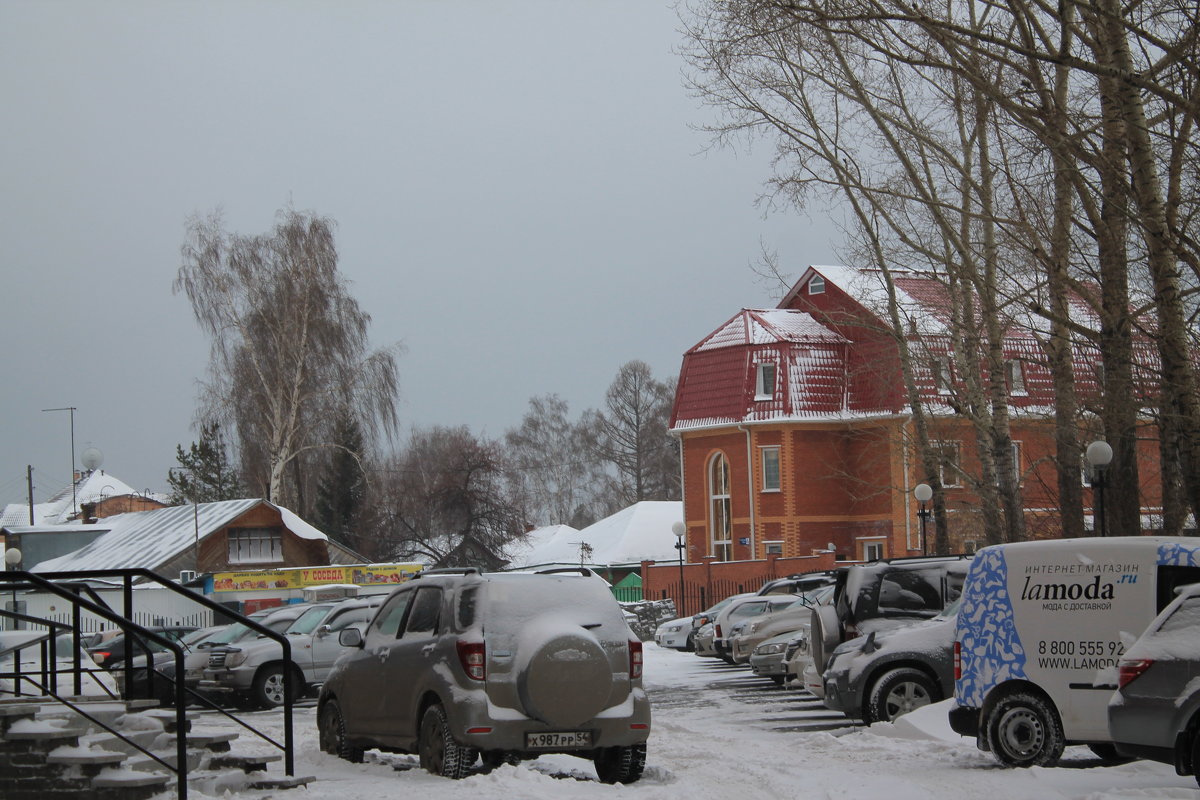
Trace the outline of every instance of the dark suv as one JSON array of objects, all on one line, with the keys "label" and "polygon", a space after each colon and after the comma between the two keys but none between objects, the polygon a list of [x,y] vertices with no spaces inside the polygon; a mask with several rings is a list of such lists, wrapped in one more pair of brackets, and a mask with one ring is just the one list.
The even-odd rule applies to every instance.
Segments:
[{"label": "dark suv", "polygon": [[650,706],[642,686],[642,644],[631,632],[607,584],[589,570],[484,574],[471,570],[429,570],[393,591],[364,632],[347,628],[339,638],[348,651],[338,661],[321,690],[317,709],[321,749],[357,763],[367,748],[419,754],[422,768],[449,778],[465,778],[480,755],[487,767],[553,753],[565,753],[593,760],[601,782],[632,783],[642,775],[650,729]]},{"label": "dark suv", "polygon": [[893,559],[845,567],[838,571],[833,600],[829,605],[817,606],[812,613],[810,637],[813,669],[818,676],[824,673],[830,653],[842,642],[870,633],[936,617],[952,602],[960,596],[971,556],[946,556]]}]

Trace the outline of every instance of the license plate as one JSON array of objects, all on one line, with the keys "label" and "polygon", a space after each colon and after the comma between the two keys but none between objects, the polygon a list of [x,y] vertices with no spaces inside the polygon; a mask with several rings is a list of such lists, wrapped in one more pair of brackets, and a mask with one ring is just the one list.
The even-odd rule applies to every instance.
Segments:
[{"label": "license plate", "polygon": [[528,749],[551,749],[591,747],[591,733],[587,731],[571,731],[569,732],[552,732],[526,733],[526,745]]}]

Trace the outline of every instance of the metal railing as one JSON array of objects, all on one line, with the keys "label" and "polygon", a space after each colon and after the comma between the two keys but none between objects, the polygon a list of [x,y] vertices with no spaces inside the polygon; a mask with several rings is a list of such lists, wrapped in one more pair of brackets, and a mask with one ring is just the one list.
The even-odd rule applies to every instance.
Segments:
[{"label": "metal railing", "polygon": [[[81,610],[113,623],[125,633],[124,684],[127,690],[133,685],[134,665],[130,645],[137,644],[145,655],[148,692],[153,695],[154,675],[165,681],[173,680],[176,717],[177,769],[150,753],[145,753],[176,774],[179,800],[187,799],[186,718],[185,710],[189,696],[196,698],[283,752],[285,775],[294,776],[293,709],[296,693],[293,670],[283,669],[284,695],[284,743],[280,743],[185,686],[184,651],[177,642],[133,622],[133,587],[135,580],[145,581],[170,590],[217,613],[232,617],[263,636],[277,641],[281,646],[285,664],[291,663],[291,646],[286,637],[213,601],[151,571],[141,568],[41,573],[14,571],[0,572],[0,584],[11,590],[29,589],[43,591],[69,601],[72,605],[75,693],[80,695],[82,673],[80,639]],[[123,607],[121,612],[115,611],[84,581],[121,579]],[[154,669],[153,655],[146,644],[147,639],[172,652],[175,659],[175,678],[171,679]],[[3,615],[57,627],[66,627],[59,623],[0,610]],[[52,665],[49,684],[42,689],[57,689]],[[51,691],[48,695],[69,706],[70,702]],[[96,723],[119,736],[121,735],[102,723]],[[54,641],[51,637],[49,644],[53,654]],[[93,600],[84,599],[83,594],[89,595]]]}]

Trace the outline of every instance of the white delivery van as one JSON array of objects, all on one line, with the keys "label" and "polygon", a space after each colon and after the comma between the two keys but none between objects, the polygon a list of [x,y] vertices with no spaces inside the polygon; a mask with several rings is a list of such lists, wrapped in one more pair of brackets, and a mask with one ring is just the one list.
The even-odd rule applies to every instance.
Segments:
[{"label": "white delivery van", "polygon": [[955,703],[949,714],[951,727],[962,735],[976,736],[979,747],[1009,766],[1053,765],[1067,744],[1088,744],[1101,757],[1115,757],[1107,725],[1107,702],[1117,686],[1117,661],[1160,610],[1172,600],[1177,587],[1200,581],[1200,538],[1116,537],[1023,542],[990,546],[977,551],[969,571],[958,616],[955,647]]}]

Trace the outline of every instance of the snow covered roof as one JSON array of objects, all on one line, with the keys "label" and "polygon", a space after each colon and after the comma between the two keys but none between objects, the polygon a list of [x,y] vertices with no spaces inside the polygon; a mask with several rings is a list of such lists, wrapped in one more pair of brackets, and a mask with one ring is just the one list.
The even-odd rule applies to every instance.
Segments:
[{"label": "snow covered roof", "polygon": [[700,352],[727,347],[770,344],[780,342],[827,342],[840,343],[846,341],[844,337],[816,321],[810,314],[801,311],[778,309],[744,309],[694,347],[690,352]]},{"label": "snow covered roof", "polygon": [[[82,475],[76,484],[73,498],[72,488],[69,484],[58,492],[48,501],[34,505],[33,525],[57,525],[69,522],[77,515],[79,505],[85,503],[96,503],[111,497],[142,494],[114,476],[101,470],[94,470]],[[30,525],[28,504],[13,503],[7,505],[0,516],[0,526]]]},{"label": "snow covered roof", "polygon": [[592,548],[590,556],[584,559],[585,565],[609,565],[637,563],[643,560],[670,561],[678,557],[675,537],[671,529],[674,522],[683,520],[682,502],[677,501],[642,501],[581,530],[563,525],[531,531],[534,543],[520,559],[513,558],[512,566],[518,568],[554,564],[580,564],[580,553],[583,542]]},{"label": "snow covered roof", "polygon": [[[193,505],[177,506],[148,511],[134,512],[108,517],[93,525],[76,524],[56,527],[107,531],[103,535],[84,547],[66,555],[41,562],[29,568],[35,572],[72,571],[76,570],[134,568],[156,569],[193,548],[196,542],[219,530],[261,503],[279,510],[286,528],[301,538],[326,540],[326,536],[291,512],[260,499],[243,499]],[[8,526],[14,532],[19,534],[23,530],[17,526]]]}]

